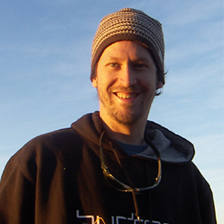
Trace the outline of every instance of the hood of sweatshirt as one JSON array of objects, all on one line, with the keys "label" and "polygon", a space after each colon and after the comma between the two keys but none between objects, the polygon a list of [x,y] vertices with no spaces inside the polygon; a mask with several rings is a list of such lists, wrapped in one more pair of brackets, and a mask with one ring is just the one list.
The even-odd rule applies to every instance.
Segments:
[{"label": "hood of sweatshirt", "polygon": [[[194,155],[194,149],[193,145],[189,141],[182,137],[172,132],[167,129],[156,123],[151,121],[147,121],[145,132],[145,140],[151,144],[159,151],[162,161],[166,162],[177,163],[183,163],[191,161]],[[99,112],[95,112],[93,113],[87,114],[82,117],[72,124],[72,129],[78,133],[81,137],[95,144],[99,145],[99,140],[100,136],[104,130],[102,121],[99,116]],[[152,159],[158,159],[153,149],[150,146],[136,156],[144,157]],[[106,148],[110,148],[115,144],[111,139],[106,139],[102,145]]]}]

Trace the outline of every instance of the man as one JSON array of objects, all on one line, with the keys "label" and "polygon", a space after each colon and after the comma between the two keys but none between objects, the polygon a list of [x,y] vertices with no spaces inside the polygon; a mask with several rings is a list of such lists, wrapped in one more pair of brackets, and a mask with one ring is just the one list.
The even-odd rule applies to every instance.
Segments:
[{"label": "man", "polygon": [[99,98],[99,112],[87,114],[72,124],[71,128],[60,130],[37,137],[29,142],[11,158],[6,167],[1,180],[0,191],[0,224],[62,224],[66,223],[75,224],[101,224],[142,223],[211,224],[216,223],[212,194],[209,186],[192,161],[194,150],[190,142],[155,123],[147,121],[148,116],[152,102],[159,89],[164,85],[164,44],[161,24],[141,11],[127,8],[104,17],[99,26],[92,45],[92,56],[91,79],[93,85],[97,90]]}]

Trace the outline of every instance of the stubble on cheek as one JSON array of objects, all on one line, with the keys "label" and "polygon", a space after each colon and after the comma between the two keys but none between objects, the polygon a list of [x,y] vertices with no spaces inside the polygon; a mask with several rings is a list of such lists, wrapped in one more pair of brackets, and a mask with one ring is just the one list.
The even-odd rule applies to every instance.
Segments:
[{"label": "stubble on cheek", "polygon": [[118,123],[125,124],[129,125],[134,123],[139,119],[140,115],[141,108],[143,105],[143,101],[137,105],[122,105],[117,102],[116,103],[115,95],[110,91],[109,90],[107,94],[103,94],[103,93],[98,91],[98,96],[100,101],[101,107],[104,107],[104,111],[108,112],[107,113],[112,119],[117,121]]}]

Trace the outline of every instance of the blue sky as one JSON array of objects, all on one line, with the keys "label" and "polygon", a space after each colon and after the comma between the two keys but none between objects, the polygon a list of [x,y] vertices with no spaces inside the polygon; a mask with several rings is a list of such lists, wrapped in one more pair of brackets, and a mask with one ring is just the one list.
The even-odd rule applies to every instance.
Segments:
[{"label": "blue sky", "polygon": [[90,67],[91,43],[98,23],[103,16],[124,7],[133,7],[144,11],[148,14],[158,19],[163,25],[166,47],[166,66],[167,74],[166,83],[161,96],[156,97],[150,113],[149,118],[163,125],[190,140],[195,145],[196,151],[194,161],[208,181],[213,189],[217,211],[218,221],[224,223],[224,167],[223,162],[224,154],[223,150],[224,140],[224,100],[224,0],[190,0],[186,1],[170,0],[127,0],[95,1],[85,0],[81,1],[69,0],[26,0],[2,0],[0,10],[0,112],[0,139],[0,175],[8,159],[26,142],[37,135],[68,126],[74,121],[85,113],[98,110],[97,95],[89,80]]}]

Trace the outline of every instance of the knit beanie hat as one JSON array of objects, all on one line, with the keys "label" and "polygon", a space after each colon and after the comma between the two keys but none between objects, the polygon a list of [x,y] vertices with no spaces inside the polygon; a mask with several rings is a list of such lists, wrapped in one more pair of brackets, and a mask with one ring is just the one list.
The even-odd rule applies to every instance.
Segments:
[{"label": "knit beanie hat", "polygon": [[115,12],[104,17],[101,21],[96,32],[92,45],[91,68],[91,81],[95,76],[95,67],[101,55],[106,47],[115,42],[123,40],[138,41],[144,43],[148,48],[153,57],[160,75],[159,79],[164,83],[164,41],[163,36],[162,25],[156,20],[150,17],[143,12],[142,11],[130,8],[124,8],[119,11]]}]

